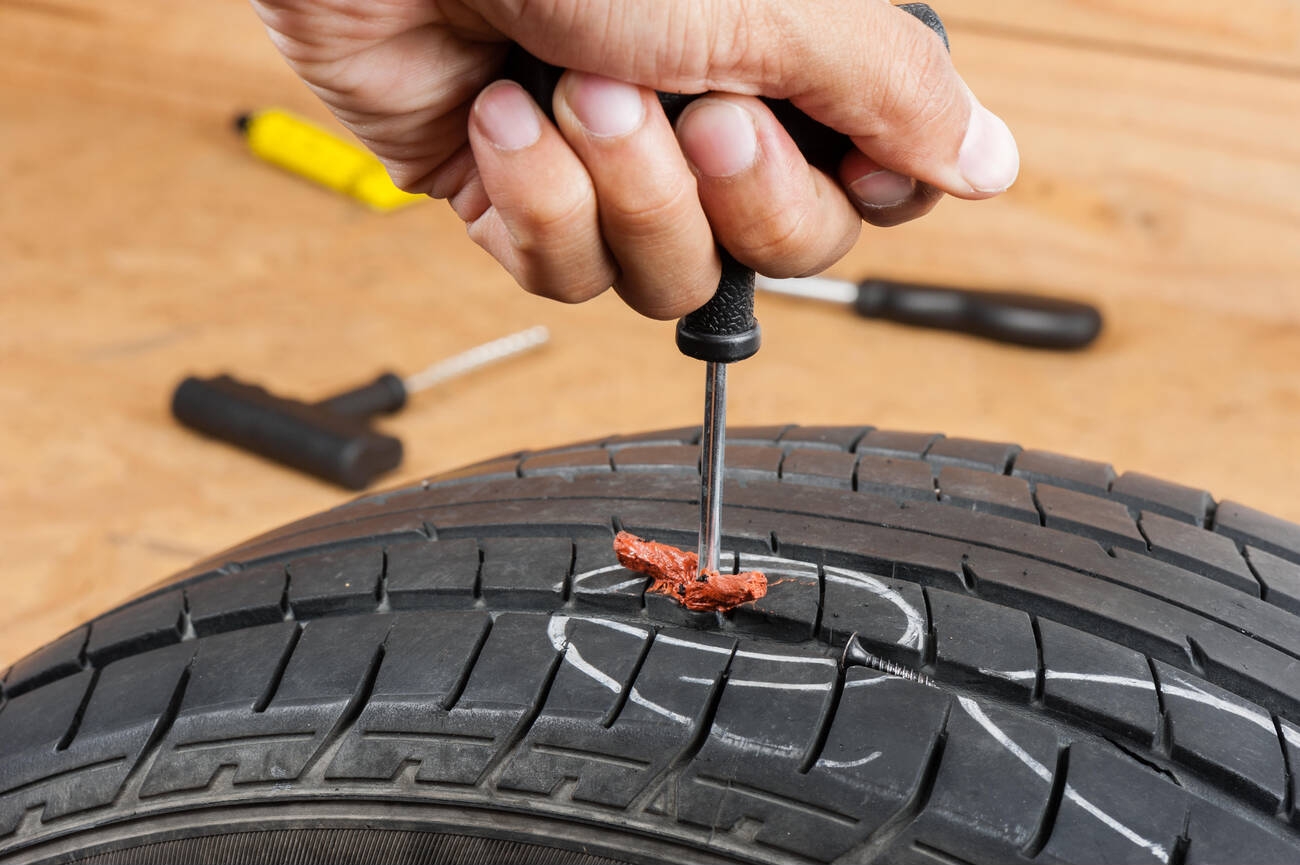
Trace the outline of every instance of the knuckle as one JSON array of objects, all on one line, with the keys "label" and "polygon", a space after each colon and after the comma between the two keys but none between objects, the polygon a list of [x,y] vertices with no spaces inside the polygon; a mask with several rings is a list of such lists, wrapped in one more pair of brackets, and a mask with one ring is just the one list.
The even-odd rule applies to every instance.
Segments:
[{"label": "knuckle", "polygon": [[695,185],[679,180],[663,185],[645,184],[630,195],[613,196],[601,201],[601,212],[604,219],[617,231],[634,236],[654,235],[674,230],[683,223],[682,217],[697,205],[698,198]]},{"label": "knuckle", "polygon": [[908,27],[900,36],[896,56],[906,57],[909,61],[896,67],[896,74],[889,78],[882,100],[882,113],[889,118],[893,134],[910,134],[919,133],[945,117],[956,104],[959,93],[953,78],[951,60],[941,41],[927,29]]},{"label": "knuckle", "polygon": [[587,237],[598,231],[593,193],[588,185],[567,196],[558,194],[543,196],[520,208],[512,227],[520,252],[528,254],[536,253],[557,245],[565,245],[564,238]]},{"label": "knuckle", "polygon": [[810,250],[817,245],[817,228],[808,208],[799,206],[772,210],[737,235],[733,252],[747,263],[759,269],[803,269],[799,266],[810,257]]}]

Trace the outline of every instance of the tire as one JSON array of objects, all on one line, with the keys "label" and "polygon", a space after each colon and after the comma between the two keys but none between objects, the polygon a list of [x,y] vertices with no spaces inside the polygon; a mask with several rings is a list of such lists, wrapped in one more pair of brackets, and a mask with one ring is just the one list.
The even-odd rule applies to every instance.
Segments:
[{"label": "tire", "polygon": [[723,529],[740,567],[768,573],[769,594],[726,615],[689,612],[616,564],[611,541],[617,528],[692,548],[698,519],[697,430],[667,431],[497,459],[408,488],[369,496],[265,535],[203,563],[19,661],[4,676],[0,707],[0,856],[5,862],[622,863],[673,862],[818,863],[1300,863],[1292,768],[1300,753],[1300,527],[1187,488],[1096,463],[995,443],[866,429],[793,427],[730,430]]}]

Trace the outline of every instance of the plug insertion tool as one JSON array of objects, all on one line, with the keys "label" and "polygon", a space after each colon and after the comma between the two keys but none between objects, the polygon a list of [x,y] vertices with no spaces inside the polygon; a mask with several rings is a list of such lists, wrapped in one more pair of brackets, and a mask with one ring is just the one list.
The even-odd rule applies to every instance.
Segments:
[{"label": "plug insertion tool", "polygon": [[404,452],[400,439],[371,430],[367,422],[376,415],[395,413],[405,406],[410,395],[543,345],[550,338],[547,328],[540,325],[487,343],[438,362],[404,378],[387,371],[370,382],[314,403],[278,396],[261,387],[224,374],[209,378],[186,377],[175,390],[171,407],[174,416],[185,426],[272,460],[351,489],[360,490],[400,464]]},{"label": "plug insertion tool", "polygon": [[[755,274],[720,248],[722,270],[718,290],[710,301],[678,322],[676,344],[685,355],[706,362],[704,415],[701,440],[701,483],[699,553],[699,579],[704,580],[710,571],[717,572],[720,549],[720,523],[725,456],[727,365],[754,355],[761,344],[761,332],[753,314]],[[848,137],[808,117],[786,100],[765,100],[810,163],[833,176],[841,158],[854,146]],[[520,83],[544,111],[551,114],[553,92],[563,70],[536,59],[516,46],[508,61],[506,75]],[[926,3],[913,3],[897,6],[929,26],[948,45],[948,38],[940,18]],[[669,120],[673,122],[695,95],[660,93],[659,98]]]}]

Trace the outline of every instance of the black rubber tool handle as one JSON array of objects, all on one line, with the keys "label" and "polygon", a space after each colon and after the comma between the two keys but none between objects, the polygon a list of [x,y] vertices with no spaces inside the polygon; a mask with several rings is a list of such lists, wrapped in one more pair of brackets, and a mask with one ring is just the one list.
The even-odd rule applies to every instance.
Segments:
[{"label": "black rubber tool handle", "polygon": [[862,316],[926,327],[967,333],[1002,342],[1025,346],[1053,349],[1080,349],[1092,343],[1100,332],[1103,322],[1100,312],[1093,306],[1080,302],[1021,293],[984,291],[893,282],[884,280],[867,280],[860,283],[854,309]]},{"label": "black rubber tool handle", "polygon": [[[747,358],[756,353],[761,343],[761,331],[753,315],[754,273],[721,248],[722,272],[717,292],[705,305],[680,320],[677,329],[677,345],[684,355],[700,360],[729,363]],[[853,144],[847,137],[810,118],[787,101],[765,100],[810,163],[831,174]],[[564,70],[538,60],[516,46],[507,61],[506,76],[520,83],[549,116],[553,116],[552,108],[553,92]],[[922,21],[948,44],[946,31],[937,13],[925,3],[910,3],[897,7]],[[670,121],[674,121],[694,95],[659,93],[659,99]]]},{"label": "black rubber tool handle", "polygon": [[223,375],[206,379],[188,377],[177,387],[172,400],[172,414],[183,424],[195,430],[350,489],[362,490],[380,475],[399,466],[403,452],[400,440],[370,430],[360,418],[332,412],[325,407],[276,396],[257,386]]},{"label": "black rubber tool handle", "polygon": [[316,407],[323,409],[333,414],[357,418],[368,418],[380,414],[392,414],[403,408],[407,400],[407,392],[402,378],[390,372],[380,374],[374,381],[316,403]]}]

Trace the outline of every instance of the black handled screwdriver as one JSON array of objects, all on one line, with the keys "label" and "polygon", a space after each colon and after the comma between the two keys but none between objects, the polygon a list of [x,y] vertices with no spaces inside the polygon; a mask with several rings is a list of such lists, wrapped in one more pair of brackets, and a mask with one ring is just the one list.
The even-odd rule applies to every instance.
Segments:
[{"label": "black handled screwdriver", "polygon": [[[754,356],[761,344],[761,330],[753,315],[755,274],[720,247],[722,270],[717,292],[705,305],[678,321],[676,343],[683,355],[706,362],[705,399],[701,444],[701,480],[699,554],[699,579],[718,569],[720,549],[720,521],[725,455],[727,365]],[[787,101],[764,99],[811,164],[833,175],[841,159],[853,146],[849,138],[804,114]],[[552,114],[552,96],[563,70],[536,59],[516,46],[508,62],[506,76],[520,83],[548,115]],[[948,44],[947,34],[937,14],[925,3],[911,3],[896,7],[920,19]],[[695,95],[659,93],[659,99],[670,121],[674,121]]]},{"label": "black handled screwdriver", "polygon": [[875,279],[854,282],[822,276],[779,280],[759,275],[755,286],[768,292],[849,305],[858,315],[922,327],[965,333],[1000,342],[1030,347],[1063,350],[1081,349],[1091,344],[1100,333],[1104,322],[1097,307],[1078,301],[1019,292],[978,290]]},{"label": "black handled screwdriver", "polygon": [[404,407],[410,395],[544,344],[550,338],[546,327],[538,326],[480,345],[403,378],[389,371],[362,385],[314,403],[279,396],[261,387],[223,374],[209,378],[187,377],[177,386],[172,399],[172,414],[185,426],[285,465],[353,490],[362,490],[382,474],[399,466],[404,452],[400,439],[371,430],[366,421],[377,415],[394,413]]}]

